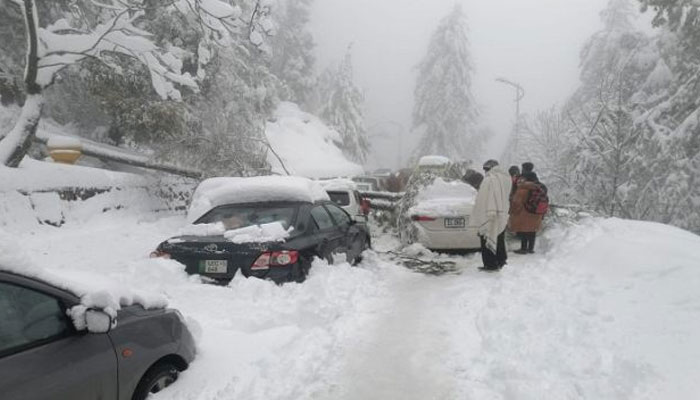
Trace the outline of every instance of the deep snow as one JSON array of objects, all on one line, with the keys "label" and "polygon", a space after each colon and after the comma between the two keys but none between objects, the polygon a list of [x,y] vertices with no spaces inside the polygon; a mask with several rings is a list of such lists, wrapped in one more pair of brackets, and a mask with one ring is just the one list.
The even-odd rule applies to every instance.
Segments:
[{"label": "deep snow", "polygon": [[5,228],[28,259],[61,276],[78,278],[95,275],[134,291],[147,291],[164,297],[186,316],[198,340],[199,356],[176,384],[155,398],[181,400],[194,399],[693,399],[700,389],[700,237],[664,225],[617,220],[587,219],[579,225],[554,228],[541,241],[537,256],[511,256],[508,267],[496,275],[478,272],[478,256],[432,256],[458,264],[453,272],[440,276],[420,275],[398,265],[384,252],[395,248],[397,240],[386,235],[375,238],[376,252],[369,252],[361,266],[315,264],[306,283],[277,286],[269,282],[236,278],[229,287],[208,286],[185,274],[182,266],[172,261],[147,259],[156,245],[187,224],[184,216],[161,216],[125,210],[96,215],[89,220],[69,220],[61,229],[36,225],[9,225]]}]

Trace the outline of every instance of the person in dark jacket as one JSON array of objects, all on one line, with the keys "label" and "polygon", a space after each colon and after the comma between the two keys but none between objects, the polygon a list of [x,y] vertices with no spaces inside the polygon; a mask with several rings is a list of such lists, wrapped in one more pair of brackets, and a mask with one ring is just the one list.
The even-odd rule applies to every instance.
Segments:
[{"label": "person in dark jacket", "polygon": [[522,173],[523,175],[526,173],[530,172],[534,172],[534,164],[531,162],[526,162],[521,165],[522,169]]},{"label": "person in dark jacket", "polygon": [[537,233],[541,227],[543,216],[528,211],[525,206],[526,203],[530,197],[532,191],[536,189],[538,185],[541,185],[537,176],[534,172],[525,172],[522,176],[517,185],[516,191],[512,197],[510,211],[510,219],[509,224],[511,231],[516,232],[521,239],[521,248],[514,253],[523,254],[534,253],[535,242]]},{"label": "person in dark jacket", "polygon": [[484,179],[484,175],[477,171],[473,169],[467,169],[462,179],[465,183],[469,184],[477,190],[479,190],[481,184]]}]

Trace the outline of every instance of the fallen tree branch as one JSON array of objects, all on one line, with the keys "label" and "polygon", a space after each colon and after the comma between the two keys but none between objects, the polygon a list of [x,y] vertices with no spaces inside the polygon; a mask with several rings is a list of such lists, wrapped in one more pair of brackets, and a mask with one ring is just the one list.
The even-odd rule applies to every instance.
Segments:
[{"label": "fallen tree branch", "polygon": [[[109,161],[136,167],[165,172],[171,174],[190,178],[199,179],[202,177],[203,173],[199,170],[162,163],[153,162],[148,157],[141,155],[133,155],[122,152],[118,149],[113,150],[107,149],[101,145],[91,143],[84,140],[80,140],[81,142],[83,155],[96,158],[102,161]],[[48,137],[40,137],[36,136],[34,141],[46,145],[50,136]]]}]

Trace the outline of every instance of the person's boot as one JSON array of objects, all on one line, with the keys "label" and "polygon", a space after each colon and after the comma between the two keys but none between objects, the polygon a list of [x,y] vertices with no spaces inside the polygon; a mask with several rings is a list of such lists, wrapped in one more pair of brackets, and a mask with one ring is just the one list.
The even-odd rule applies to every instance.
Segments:
[{"label": "person's boot", "polygon": [[528,250],[526,249],[517,249],[519,250],[515,250],[514,253],[524,255],[524,254],[528,254]]}]

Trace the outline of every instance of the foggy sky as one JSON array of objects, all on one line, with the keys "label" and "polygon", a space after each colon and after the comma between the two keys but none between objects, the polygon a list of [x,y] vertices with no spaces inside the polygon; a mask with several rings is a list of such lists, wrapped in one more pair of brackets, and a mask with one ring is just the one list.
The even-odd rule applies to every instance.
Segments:
[{"label": "foggy sky", "polygon": [[[521,83],[527,91],[522,110],[531,113],[563,102],[578,85],[579,53],[586,39],[601,28],[599,13],[609,0],[461,0],[468,22],[472,56],[476,67],[474,89],[475,96],[482,108],[482,121],[496,131],[498,136],[488,147],[483,159],[499,155],[514,120],[515,111],[514,90],[495,82],[501,76]],[[316,0],[311,25],[316,43],[319,70],[341,59],[349,43],[353,45],[355,80],[365,93],[367,124],[370,129],[374,150],[367,167],[396,167],[398,160],[397,122],[403,126],[406,133],[410,130],[416,67],[426,51],[430,36],[440,21],[454,6],[456,0]],[[417,140],[405,133],[403,141],[403,160],[407,159]]]}]

